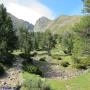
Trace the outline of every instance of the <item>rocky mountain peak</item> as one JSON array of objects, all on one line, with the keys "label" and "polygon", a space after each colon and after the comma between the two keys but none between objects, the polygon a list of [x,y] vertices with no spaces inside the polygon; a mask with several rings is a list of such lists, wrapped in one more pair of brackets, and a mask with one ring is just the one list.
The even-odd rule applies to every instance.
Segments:
[{"label": "rocky mountain peak", "polygon": [[41,17],[41,18],[37,20],[35,25],[34,30],[36,32],[44,32],[45,31],[47,26],[51,21],[50,19],[49,21],[49,19],[45,17]]}]

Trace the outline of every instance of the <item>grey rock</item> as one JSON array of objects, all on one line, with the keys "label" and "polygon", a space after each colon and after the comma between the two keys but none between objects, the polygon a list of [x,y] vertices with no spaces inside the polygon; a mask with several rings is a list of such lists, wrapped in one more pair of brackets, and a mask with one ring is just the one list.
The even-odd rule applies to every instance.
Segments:
[{"label": "grey rock", "polygon": [[46,31],[47,26],[48,26],[51,21],[50,19],[49,21],[49,19],[45,17],[41,17],[38,21],[37,19],[34,29],[35,32],[42,32]]}]

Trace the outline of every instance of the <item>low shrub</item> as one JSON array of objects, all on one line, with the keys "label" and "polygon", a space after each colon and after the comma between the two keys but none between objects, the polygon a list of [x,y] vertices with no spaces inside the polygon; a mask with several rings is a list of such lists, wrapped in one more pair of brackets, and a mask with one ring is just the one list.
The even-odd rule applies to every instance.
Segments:
[{"label": "low shrub", "polygon": [[66,50],[64,50],[64,54],[68,55],[72,55],[72,53],[70,51]]},{"label": "low shrub", "polygon": [[58,60],[62,60],[62,58],[60,57],[58,57]]},{"label": "low shrub", "polygon": [[82,59],[81,60],[80,62],[85,65],[86,65],[86,67],[90,66],[90,56],[87,57]]},{"label": "low shrub", "polygon": [[38,60],[40,61],[46,61],[46,57],[43,57]]},{"label": "low shrub", "polygon": [[37,55],[37,52],[33,52],[33,53],[29,55],[32,57],[33,57]]},{"label": "low shrub", "polygon": [[83,64],[76,64],[73,66],[77,69],[87,69],[87,67]]},{"label": "low shrub", "polygon": [[23,58],[25,54],[24,53],[20,53],[19,56]]},{"label": "low shrub", "polygon": [[20,57],[25,59],[26,60],[22,63],[27,63],[25,62],[32,63],[33,61],[33,60],[30,55],[31,54],[26,54],[22,53],[21,55],[20,53]]},{"label": "low shrub", "polygon": [[79,63],[80,63],[80,58],[72,57],[72,59],[74,64]]},{"label": "low shrub", "polygon": [[68,51],[66,50],[63,51],[65,52],[63,53],[68,54]]},{"label": "low shrub", "polygon": [[88,66],[90,66],[90,56],[89,56],[85,58],[73,58],[74,65],[73,66],[78,69],[87,69]]},{"label": "low shrub", "polygon": [[42,76],[42,72],[41,71],[38,67],[31,64],[27,62],[24,62],[23,65],[23,70],[33,74],[36,74]]},{"label": "low shrub", "polygon": [[35,78],[37,79],[32,79],[25,81],[23,85],[24,89],[22,90],[52,90],[49,85],[47,81],[45,81],[47,80],[43,81],[39,78]]},{"label": "low shrub", "polygon": [[33,59],[31,58],[27,58],[29,59],[25,59],[22,63],[23,65],[28,64],[33,64]]},{"label": "low shrub", "polygon": [[25,58],[29,58],[30,56],[30,54],[20,53],[22,54],[19,54],[20,57]]},{"label": "low shrub", "polygon": [[66,67],[68,67],[70,65],[68,61],[62,61],[61,64],[61,66]]},{"label": "low shrub", "polygon": [[12,66],[14,61],[15,61],[15,58],[13,54],[8,54],[4,56],[1,56],[0,59],[0,63],[1,63],[6,66],[8,67]]},{"label": "low shrub", "polygon": [[5,71],[2,65],[0,65],[0,76],[4,74]]},{"label": "low shrub", "polygon": [[61,56],[59,55],[52,55],[52,57],[53,59],[62,60]]}]

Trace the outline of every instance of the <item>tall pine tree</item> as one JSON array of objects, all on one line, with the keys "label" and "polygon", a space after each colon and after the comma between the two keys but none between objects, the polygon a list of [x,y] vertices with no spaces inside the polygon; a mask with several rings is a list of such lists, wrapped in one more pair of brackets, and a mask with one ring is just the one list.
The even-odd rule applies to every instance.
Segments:
[{"label": "tall pine tree", "polygon": [[1,5],[0,6],[0,53],[2,54],[6,54],[11,51],[15,49],[16,48],[17,36],[16,38],[15,32],[13,28],[13,24],[11,18],[9,17],[7,12],[6,9],[3,4]]}]

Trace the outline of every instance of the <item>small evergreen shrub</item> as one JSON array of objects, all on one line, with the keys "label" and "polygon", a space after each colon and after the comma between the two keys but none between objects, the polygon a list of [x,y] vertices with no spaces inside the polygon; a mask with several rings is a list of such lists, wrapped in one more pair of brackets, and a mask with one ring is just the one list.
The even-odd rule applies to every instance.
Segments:
[{"label": "small evergreen shrub", "polygon": [[12,54],[8,54],[6,55],[1,57],[0,59],[0,63],[1,63],[6,66],[8,67],[12,66],[15,59],[14,60],[14,55]]},{"label": "small evergreen shrub", "polygon": [[73,58],[74,65],[73,66],[78,69],[87,69],[88,66],[90,66],[90,56],[89,56],[85,58],[78,58],[80,59],[76,58]]},{"label": "small evergreen shrub", "polygon": [[33,52],[33,53],[29,55],[32,57],[33,57],[37,55],[37,52]]},{"label": "small evergreen shrub", "polygon": [[65,52],[63,53],[68,54],[68,51],[66,50],[63,51]]},{"label": "small evergreen shrub", "polygon": [[19,54],[20,57],[25,58],[25,59],[30,57],[30,54],[20,53],[22,54]]},{"label": "small evergreen shrub", "polygon": [[42,76],[42,72],[41,71],[38,67],[31,64],[27,62],[24,62],[23,65],[23,70],[33,74],[36,74]]},{"label": "small evergreen shrub", "polygon": [[33,59],[31,58],[27,58],[29,59],[25,59],[22,63],[24,65],[29,64],[33,64]]},{"label": "small evergreen shrub", "polygon": [[61,56],[56,54],[57,55],[52,55],[52,57],[53,59],[62,60]]},{"label": "small evergreen shrub", "polygon": [[76,64],[73,66],[77,69],[87,69],[87,67],[85,65],[81,64]]},{"label": "small evergreen shrub", "polygon": [[82,59],[81,58],[81,63],[87,66],[87,67],[90,66],[90,56],[87,57]]},{"label": "small evergreen shrub", "polygon": [[36,79],[30,79],[24,82],[23,86],[21,87],[24,87],[24,90],[52,90],[47,81],[45,81],[47,80],[43,81],[39,78],[34,78]]},{"label": "small evergreen shrub", "polygon": [[58,60],[62,60],[62,58],[60,57],[58,57]]},{"label": "small evergreen shrub", "polygon": [[20,53],[20,57],[21,57],[25,59],[25,62],[24,60],[22,64],[25,63],[32,63],[33,61],[33,60],[30,55],[31,54],[26,54],[22,53],[21,55]]},{"label": "small evergreen shrub", "polygon": [[66,67],[68,67],[70,65],[69,62],[65,61],[62,61],[61,64],[61,66]]},{"label": "small evergreen shrub", "polygon": [[43,57],[38,60],[40,61],[46,61],[46,57]]},{"label": "small evergreen shrub", "polygon": [[75,64],[80,63],[80,58],[74,57],[72,57],[73,63]]}]

